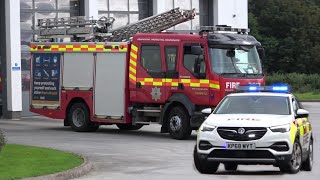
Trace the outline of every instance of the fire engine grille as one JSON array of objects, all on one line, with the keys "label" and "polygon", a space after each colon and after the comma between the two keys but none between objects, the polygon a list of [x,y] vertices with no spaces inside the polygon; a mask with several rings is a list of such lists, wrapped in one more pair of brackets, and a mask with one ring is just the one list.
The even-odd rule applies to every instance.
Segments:
[{"label": "fire engine grille", "polygon": [[[241,141],[247,141],[256,140],[261,138],[266,134],[267,130],[266,128],[262,127],[245,127],[244,126],[241,133],[241,129],[239,133],[239,131],[242,127],[220,127],[216,129],[221,138],[228,140]],[[244,132],[243,130],[244,128]]]}]

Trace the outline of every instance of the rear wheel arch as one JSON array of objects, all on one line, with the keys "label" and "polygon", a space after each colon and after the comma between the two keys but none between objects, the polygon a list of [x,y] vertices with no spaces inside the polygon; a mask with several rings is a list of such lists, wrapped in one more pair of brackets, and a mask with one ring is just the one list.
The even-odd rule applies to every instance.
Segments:
[{"label": "rear wheel arch", "polygon": [[65,121],[66,121],[68,114],[69,111],[73,104],[78,103],[82,103],[86,105],[89,110],[90,116],[91,114],[91,110],[86,102],[83,98],[79,97],[74,97],[76,98],[71,99],[68,104],[66,108],[65,115]]},{"label": "rear wheel arch", "polygon": [[[73,98],[69,103],[66,109],[66,114],[64,122],[65,126],[69,126],[76,131],[82,132],[86,132],[95,131],[99,128],[99,124],[98,124],[91,122],[91,112],[90,108],[86,102],[83,98],[75,97],[77,98]],[[75,109],[81,109],[85,116],[84,124],[80,125],[82,126],[76,127],[77,125],[73,121],[72,117],[73,115],[69,113],[73,113]]]}]

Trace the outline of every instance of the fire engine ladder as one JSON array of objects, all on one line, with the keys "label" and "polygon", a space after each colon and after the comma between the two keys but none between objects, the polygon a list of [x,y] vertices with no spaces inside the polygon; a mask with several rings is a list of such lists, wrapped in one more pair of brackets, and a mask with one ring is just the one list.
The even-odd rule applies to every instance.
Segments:
[{"label": "fire engine ladder", "polygon": [[93,37],[88,40],[91,41],[103,41],[115,42],[128,41],[134,34],[139,33],[151,33],[160,32],[164,30],[168,29],[176,25],[193,19],[195,15],[195,10],[182,10],[179,8],[175,8],[163,13],[146,18],[135,23],[114,29],[111,29],[113,23],[115,19],[111,17],[112,18],[103,17],[98,20],[94,20],[91,18],[86,18],[82,16],[73,17],[67,18],[60,18],[38,19],[38,40],[48,40],[53,38],[76,37]]},{"label": "fire engine ladder", "polygon": [[157,15],[155,15],[139,21],[135,23],[115,29],[114,29],[109,32],[113,35],[103,38],[107,41],[111,41],[115,42],[120,41],[128,41],[134,34],[139,33],[154,33],[163,31],[172,27],[176,25],[193,19],[195,15],[195,10],[182,10],[179,8],[175,8],[171,10]]}]

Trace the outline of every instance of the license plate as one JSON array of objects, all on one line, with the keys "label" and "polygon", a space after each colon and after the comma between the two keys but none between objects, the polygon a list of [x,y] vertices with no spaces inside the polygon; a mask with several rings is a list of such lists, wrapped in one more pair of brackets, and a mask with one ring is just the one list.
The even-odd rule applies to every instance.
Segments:
[{"label": "license plate", "polygon": [[248,150],[255,149],[255,143],[227,143],[226,146],[227,149],[233,149]]}]

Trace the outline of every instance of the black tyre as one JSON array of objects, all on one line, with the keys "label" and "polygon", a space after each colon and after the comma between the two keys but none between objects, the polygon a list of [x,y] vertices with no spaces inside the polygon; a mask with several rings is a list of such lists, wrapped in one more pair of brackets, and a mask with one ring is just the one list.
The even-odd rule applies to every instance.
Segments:
[{"label": "black tyre", "polygon": [[207,160],[203,159],[200,158],[198,153],[197,152],[197,147],[195,146],[193,154],[194,160],[194,164],[196,168],[200,173],[205,174],[212,174],[216,172],[218,170],[219,166],[220,163],[214,162],[208,162]]},{"label": "black tyre", "polygon": [[308,156],[308,157],[304,163],[303,162],[302,169],[303,169],[307,171],[312,171],[313,163],[313,151],[314,153],[313,149],[314,151],[313,144],[313,139],[310,139],[309,147]]},{"label": "black tyre", "polygon": [[180,139],[178,140],[187,139],[191,134],[192,130],[190,126],[190,118],[188,112],[183,107],[179,106],[174,106],[169,113],[168,120],[168,129],[170,136],[174,139]]},{"label": "black tyre", "polygon": [[72,105],[68,113],[68,120],[71,127],[74,131],[81,132],[89,132],[96,131],[99,127],[99,125],[95,124],[93,124],[90,120],[90,113],[88,108],[86,104],[80,102]]},{"label": "black tyre", "polygon": [[144,126],[139,124],[139,125],[124,124],[116,124],[119,129],[122,130],[138,130],[142,128]]},{"label": "black tyre", "polygon": [[292,156],[291,160],[288,163],[280,165],[279,167],[282,172],[291,173],[291,174],[295,174],[299,172],[302,166],[302,148],[300,143],[298,139],[296,139],[293,145]]},{"label": "black tyre", "polygon": [[238,167],[238,164],[234,163],[225,163],[224,166],[225,170],[230,171],[236,171]]}]

